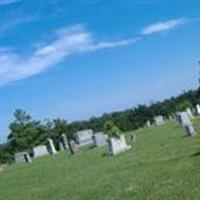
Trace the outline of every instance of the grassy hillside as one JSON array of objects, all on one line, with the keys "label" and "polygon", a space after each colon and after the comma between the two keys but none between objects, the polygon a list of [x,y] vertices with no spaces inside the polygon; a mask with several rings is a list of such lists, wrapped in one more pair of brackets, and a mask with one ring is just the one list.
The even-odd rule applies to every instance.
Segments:
[{"label": "grassy hillside", "polygon": [[200,196],[200,120],[195,120],[195,127],[198,131],[198,136],[194,138],[190,138],[186,137],[183,129],[174,123],[169,123],[164,126],[146,129],[147,128],[136,131],[137,137],[137,141],[135,145],[131,150],[116,157],[110,157],[105,155],[105,148],[100,148],[86,149],[76,156],[70,156],[67,152],[60,153],[53,157],[49,156],[34,160],[31,165],[25,164],[19,164],[6,167],[0,175],[0,200],[177,200],[199,200]]}]

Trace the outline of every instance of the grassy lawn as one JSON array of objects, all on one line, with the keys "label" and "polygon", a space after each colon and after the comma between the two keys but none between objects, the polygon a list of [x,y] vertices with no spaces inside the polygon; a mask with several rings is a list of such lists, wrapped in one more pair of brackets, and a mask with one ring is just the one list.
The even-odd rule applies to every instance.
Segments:
[{"label": "grassy lawn", "polygon": [[200,200],[200,120],[195,120],[194,124],[199,136],[192,138],[186,137],[183,129],[174,123],[169,123],[163,126],[158,127],[146,128],[135,131],[137,138],[136,144],[131,150],[115,157],[105,156],[106,148],[102,148],[84,149],[79,155],[71,156],[66,152],[59,153],[53,157],[49,156],[33,160],[33,164],[18,164],[5,167],[4,171],[0,175],[0,200],[177,200]]}]

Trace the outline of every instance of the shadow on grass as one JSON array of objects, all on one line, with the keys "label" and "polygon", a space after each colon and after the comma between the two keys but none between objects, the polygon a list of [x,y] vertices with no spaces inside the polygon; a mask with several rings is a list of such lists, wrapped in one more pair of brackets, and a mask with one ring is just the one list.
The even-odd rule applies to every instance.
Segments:
[{"label": "shadow on grass", "polygon": [[197,156],[200,156],[200,151],[198,152],[197,152],[193,154],[191,155],[195,157]]},{"label": "shadow on grass", "polygon": [[89,146],[88,150],[89,149],[93,149],[97,147],[93,145],[94,146]]}]

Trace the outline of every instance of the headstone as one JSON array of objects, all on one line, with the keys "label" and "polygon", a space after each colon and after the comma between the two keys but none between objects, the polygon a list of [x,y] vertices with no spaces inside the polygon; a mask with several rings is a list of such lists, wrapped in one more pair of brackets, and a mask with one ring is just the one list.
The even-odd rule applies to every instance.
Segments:
[{"label": "headstone", "polygon": [[187,113],[185,112],[181,112],[177,113],[177,119],[178,123],[179,123],[183,126],[192,124],[192,123]]},{"label": "headstone", "polygon": [[49,155],[46,145],[41,145],[34,147],[32,151],[33,157],[35,158],[43,156]]},{"label": "headstone", "polygon": [[124,135],[120,135],[120,137],[118,138],[109,138],[108,141],[108,150],[110,155],[116,155],[127,150],[131,148],[131,146],[127,145],[125,139]]},{"label": "headstone", "polygon": [[49,154],[53,155],[57,153],[57,152],[54,145],[53,140],[50,138],[48,138],[47,141],[47,147]]},{"label": "headstone", "polygon": [[196,106],[196,111],[197,115],[200,115],[200,105],[198,103]]},{"label": "headstone", "polygon": [[164,120],[163,116],[159,115],[161,116],[158,116],[154,117],[154,119],[156,126],[159,126],[164,124],[165,123]]},{"label": "headstone", "polygon": [[93,136],[93,142],[96,147],[98,147],[102,146],[106,144],[106,138],[104,134],[105,133],[99,132],[97,134],[96,132]]},{"label": "headstone", "polygon": [[65,134],[62,134],[59,140],[59,146],[61,151],[67,150],[69,147],[68,146],[68,142],[67,138]]},{"label": "headstone", "polygon": [[173,119],[172,115],[169,115],[168,117],[169,121],[172,121]]},{"label": "headstone", "polygon": [[151,122],[148,120],[146,123],[146,124],[148,128],[151,127]]},{"label": "headstone", "polygon": [[190,108],[188,108],[187,107],[186,112],[190,118],[191,119],[193,119],[193,114]]},{"label": "headstone", "polygon": [[71,153],[73,154],[79,151],[78,145],[74,142],[76,141],[71,140],[69,143],[69,148]]},{"label": "headstone", "polygon": [[189,136],[195,136],[196,134],[196,133],[192,124],[188,125],[186,125],[185,128],[188,135]]},{"label": "headstone", "polygon": [[93,144],[93,138],[92,140],[93,132],[91,129],[87,129],[89,130],[85,130],[79,131],[74,134],[75,138],[75,140],[79,146],[83,146],[91,144]]},{"label": "headstone", "polygon": [[22,162],[27,163],[31,163],[32,161],[29,154],[26,152],[19,152],[21,153],[16,153],[14,157],[14,159],[16,163],[24,163]]},{"label": "headstone", "polygon": [[188,136],[192,136],[196,135],[196,133],[192,124],[192,122],[189,117],[187,113],[185,112],[179,112],[181,113],[177,113],[177,120],[182,126],[186,131]]}]

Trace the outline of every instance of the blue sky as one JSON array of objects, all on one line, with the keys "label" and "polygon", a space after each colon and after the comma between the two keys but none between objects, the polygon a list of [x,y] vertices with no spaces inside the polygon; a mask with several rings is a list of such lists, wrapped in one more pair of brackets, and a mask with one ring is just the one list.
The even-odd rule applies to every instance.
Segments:
[{"label": "blue sky", "polygon": [[111,0],[53,0],[49,1],[41,0],[0,0],[0,141],[4,141],[9,132],[8,125],[13,118],[12,113],[17,108],[25,109],[35,118],[40,119],[62,117],[70,121],[75,120],[87,119],[92,116],[98,116],[103,113],[132,107],[140,103],[148,103],[179,94],[184,90],[198,88],[198,66],[197,62],[200,58],[200,44],[199,40],[200,30],[200,1],[193,1],[130,0],[119,1]]}]

